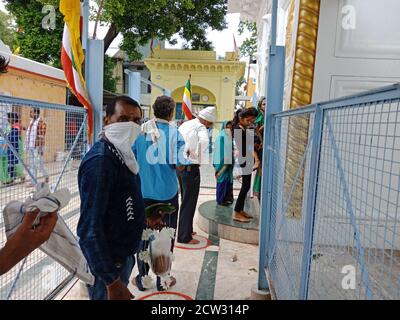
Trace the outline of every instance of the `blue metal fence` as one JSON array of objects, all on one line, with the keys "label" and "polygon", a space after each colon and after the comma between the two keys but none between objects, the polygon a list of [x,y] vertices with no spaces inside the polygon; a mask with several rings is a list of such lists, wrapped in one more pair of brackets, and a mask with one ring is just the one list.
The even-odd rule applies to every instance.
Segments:
[{"label": "blue metal fence", "polygon": [[267,146],[271,153],[272,176],[267,178],[270,184],[263,188],[270,204],[262,213],[268,227],[261,231],[261,239],[266,238],[266,242],[260,244],[260,252],[267,252],[265,270],[271,292],[276,299],[400,299],[400,220],[398,216],[400,187],[400,84],[385,88],[274,115],[269,123],[272,133]]},{"label": "blue metal fence", "polygon": [[[70,202],[59,214],[74,233],[78,222],[80,201],[77,183],[77,174],[80,162],[86,152],[87,144],[87,118],[85,109],[79,107],[46,103],[0,95],[0,150],[13,149],[8,140],[8,133],[11,127],[7,115],[10,111],[18,114],[20,121],[20,133],[22,137],[18,152],[20,170],[18,170],[14,179],[9,175],[7,154],[0,151],[0,211],[9,201],[16,200],[23,201],[33,193],[36,182],[40,182],[48,177],[50,187],[54,190],[67,187],[72,195]],[[6,274],[0,277],[0,300],[16,300],[25,299],[32,300],[53,298],[73,276],[60,265],[39,250],[36,250]],[[42,158],[40,162],[30,156],[25,140],[30,120],[30,112],[32,108],[37,108],[40,112],[40,116],[46,124],[46,132]],[[0,212],[0,249],[4,246],[6,239],[4,228],[3,216]]]}]

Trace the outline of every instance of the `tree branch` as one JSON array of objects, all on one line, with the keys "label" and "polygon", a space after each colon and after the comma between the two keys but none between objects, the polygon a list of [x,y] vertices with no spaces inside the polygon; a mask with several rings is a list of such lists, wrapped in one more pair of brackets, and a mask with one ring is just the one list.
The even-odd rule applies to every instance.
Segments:
[{"label": "tree branch", "polygon": [[104,0],[100,0],[102,1],[100,2],[96,18],[95,26],[94,28],[93,39],[96,39],[97,35],[97,30],[98,24],[100,20],[101,14],[103,8],[104,2]]},{"label": "tree branch", "polygon": [[106,52],[115,38],[118,36],[119,32],[119,31],[114,23],[113,22],[108,30],[106,35],[104,39],[104,52]]}]

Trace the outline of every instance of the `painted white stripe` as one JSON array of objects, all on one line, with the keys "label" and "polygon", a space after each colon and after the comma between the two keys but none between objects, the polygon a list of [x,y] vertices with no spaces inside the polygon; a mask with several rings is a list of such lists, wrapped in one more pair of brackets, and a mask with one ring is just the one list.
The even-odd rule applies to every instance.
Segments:
[{"label": "painted white stripe", "polygon": [[63,41],[63,45],[64,49],[68,56],[71,61],[71,66],[73,73],[75,87],[78,93],[87,100],[88,100],[85,89],[84,88],[78,73],[72,64],[72,54],[71,43],[69,33],[69,31],[66,25],[64,25]]},{"label": "painted white stripe", "polygon": [[72,57],[71,42],[68,29],[65,23],[64,28],[63,36],[62,43],[62,44],[67,54],[71,61],[72,63]]},{"label": "painted white stripe", "polygon": [[183,98],[183,102],[187,105],[190,110],[191,110],[192,105],[190,99],[185,95]]},{"label": "painted white stripe", "polygon": [[84,89],[78,73],[77,72],[73,67],[73,72],[74,80],[77,92],[83,97],[87,100],[88,100],[87,98],[86,91]]}]

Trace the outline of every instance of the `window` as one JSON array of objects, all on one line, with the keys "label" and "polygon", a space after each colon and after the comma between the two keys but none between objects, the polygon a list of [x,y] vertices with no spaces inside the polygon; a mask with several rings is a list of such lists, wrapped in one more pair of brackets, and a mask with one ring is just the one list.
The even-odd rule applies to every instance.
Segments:
[{"label": "window", "polygon": [[200,102],[200,94],[197,93],[193,93],[192,96],[192,101],[195,102]]}]

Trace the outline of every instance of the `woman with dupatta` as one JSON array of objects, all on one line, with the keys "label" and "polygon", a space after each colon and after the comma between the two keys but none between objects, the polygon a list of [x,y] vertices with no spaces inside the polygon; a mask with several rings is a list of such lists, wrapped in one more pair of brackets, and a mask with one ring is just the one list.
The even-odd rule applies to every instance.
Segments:
[{"label": "woman with dupatta", "polygon": [[255,121],[256,129],[256,135],[258,139],[257,143],[255,143],[255,153],[257,154],[259,161],[259,165],[257,169],[254,181],[253,188],[254,195],[260,200],[261,190],[262,164],[263,145],[264,125],[264,120],[266,101],[265,97],[261,97],[258,103],[257,109],[258,115]]}]

